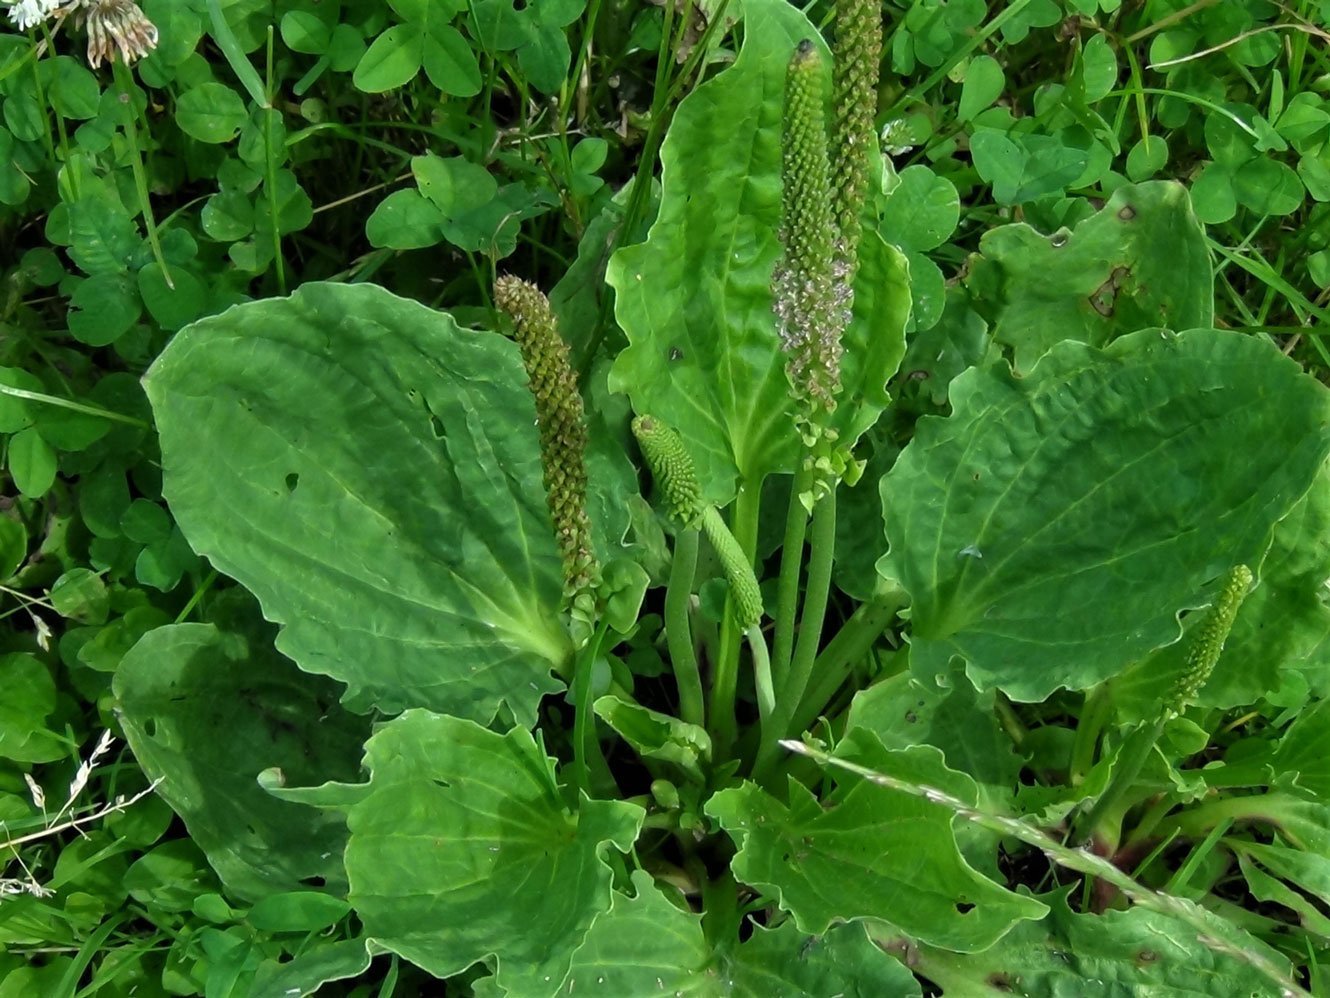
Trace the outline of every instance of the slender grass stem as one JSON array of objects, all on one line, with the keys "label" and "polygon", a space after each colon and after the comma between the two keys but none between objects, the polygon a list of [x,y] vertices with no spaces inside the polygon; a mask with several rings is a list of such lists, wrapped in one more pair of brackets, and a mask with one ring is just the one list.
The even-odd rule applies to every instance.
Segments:
[{"label": "slender grass stem", "polygon": [[676,539],[666,593],[664,618],[667,644],[677,684],[681,719],[705,727],[705,711],[702,686],[690,621],[690,606],[696,572],[700,533],[697,528],[683,528]]},{"label": "slender grass stem", "polygon": [[132,153],[130,164],[149,243],[155,261],[161,269],[164,281],[168,289],[174,290],[174,284],[169,267],[164,257],[152,208],[147,178],[137,132],[137,119],[133,110],[133,78],[123,61],[115,61],[113,65],[114,77],[121,95],[126,100],[131,111],[127,113],[124,125],[124,131]]}]

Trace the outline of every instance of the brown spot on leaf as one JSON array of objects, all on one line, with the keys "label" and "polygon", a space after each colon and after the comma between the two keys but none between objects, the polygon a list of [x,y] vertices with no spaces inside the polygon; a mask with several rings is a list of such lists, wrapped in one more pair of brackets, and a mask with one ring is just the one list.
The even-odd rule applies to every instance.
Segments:
[{"label": "brown spot on leaf", "polygon": [[1130,273],[1129,268],[1122,266],[1114,268],[1107,280],[1089,296],[1088,300],[1092,308],[1102,316],[1107,318],[1114,314],[1117,296],[1120,288]]}]

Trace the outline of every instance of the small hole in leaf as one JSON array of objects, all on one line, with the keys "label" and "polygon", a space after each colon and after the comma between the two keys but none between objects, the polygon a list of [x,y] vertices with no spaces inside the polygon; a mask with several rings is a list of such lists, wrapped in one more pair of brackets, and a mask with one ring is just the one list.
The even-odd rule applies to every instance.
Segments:
[{"label": "small hole in leaf", "polygon": [[326,886],[327,881],[324,877],[315,875],[300,879],[302,884],[315,889],[320,889]]},{"label": "small hole in leaf", "polygon": [[987,979],[987,984],[996,991],[1005,992],[1013,991],[1012,980],[1007,974],[1001,973],[996,973],[991,975]]},{"label": "small hole in leaf", "polygon": [[677,347],[673,347],[669,352],[669,361],[676,362],[682,360],[684,356],[682,350]]},{"label": "small hole in leaf", "polygon": [[1070,234],[1066,229],[1060,229],[1054,233],[1049,237],[1050,245],[1055,248],[1062,248],[1069,242]]},{"label": "small hole in leaf", "polygon": [[157,727],[155,719],[149,718],[145,720],[143,727],[145,734],[150,738],[155,736]]},{"label": "small hole in leaf", "polygon": [[298,473],[293,472],[286,475],[285,480],[285,484],[288,494],[293,493],[298,485],[299,479]]},{"label": "small hole in leaf", "polygon": [[1135,218],[1136,212],[1132,206],[1126,204],[1118,213],[1118,219],[1125,221],[1129,221]]},{"label": "small hole in leaf", "polygon": [[1158,956],[1155,952],[1148,949],[1144,949],[1137,954],[1137,962],[1141,964],[1151,964],[1157,960]]},{"label": "small hole in leaf", "polygon": [[963,901],[957,901],[954,906],[957,912],[963,915],[975,909],[975,904]]},{"label": "small hole in leaf", "polygon": [[446,435],[446,431],[443,423],[440,418],[436,415],[430,405],[428,400],[425,400],[424,406],[429,419],[431,431],[436,439],[443,439]]}]

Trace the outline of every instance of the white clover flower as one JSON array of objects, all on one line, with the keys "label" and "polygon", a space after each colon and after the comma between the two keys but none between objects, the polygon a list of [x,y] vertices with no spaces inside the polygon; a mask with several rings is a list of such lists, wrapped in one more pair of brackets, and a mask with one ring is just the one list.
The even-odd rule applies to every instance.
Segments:
[{"label": "white clover flower", "polygon": [[64,0],[18,0],[9,6],[8,16],[19,30],[25,31],[48,18],[60,7]]}]

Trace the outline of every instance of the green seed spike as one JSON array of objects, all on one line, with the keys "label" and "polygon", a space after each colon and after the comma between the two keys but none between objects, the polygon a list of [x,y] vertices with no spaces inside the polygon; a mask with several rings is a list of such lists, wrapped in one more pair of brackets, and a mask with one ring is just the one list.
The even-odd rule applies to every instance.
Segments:
[{"label": "green seed spike", "polygon": [[1203,619],[1194,629],[1192,643],[1188,654],[1186,670],[1176,683],[1166,703],[1167,716],[1172,716],[1182,712],[1206,683],[1219,659],[1240,607],[1253,581],[1253,574],[1247,566],[1239,565],[1226,575],[1220,594]]},{"label": "green seed spike", "polygon": [[764,608],[759,585],[752,567],[741,546],[714,507],[707,507],[702,513],[702,528],[718,557],[730,588],[736,620],[741,630],[747,631],[759,623],[764,613]]},{"label": "green seed spike", "polygon": [[546,298],[536,286],[512,276],[501,277],[495,282],[495,304],[514,321],[516,339],[535,402],[546,493],[563,564],[566,597],[571,601],[591,588],[600,573],[593,550],[586,506],[587,480],[585,458],[587,439],[583,403],[569,358],[569,349],[559,334],[557,321]]},{"label": "green seed spike", "polygon": [[841,334],[849,319],[849,288],[837,254],[838,236],[834,218],[824,105],[824,78],[821,54],[807,39],[799,44],[787,69],[782,141],[782,171],[783,187],[781,239],[785,252],[773,276],[774,307],[783,347],[787,355],[787,371],[795,397],[815,410],[832,411],[840,388]]},{"label": "green seed spike", "polygon": [[833,82],[834,117],[831,142],[832,182],[835,216],[841,235],[841,249],[847,268],[847,281],[852,283],[861,231],[861,215],[868,186],[869,154],[875,141],[877,100],[883,40],[881,0],[837,0],[835,7],[835,36]]},{"label": "green seed spike", "polygon": [[633,420],[632,428],[667,506],[670,515],[689,527],[696,522],[702,512],[701,493],[692,459],[678,433],[671,427],[659,420],[649,416],[638,416]]},{"label": "green seed spike", "polygon": [[652,416],[638,416],[633,421],[632,428],[667,506],[669,514],[689,528],[701,527],[716,553],[732,594],[737,622],[744,631],[759,623],[764,612],[760,589],[752,567],[742,548],[715,508],[704,504],[694,465],[682,439],[674,429]]}]

